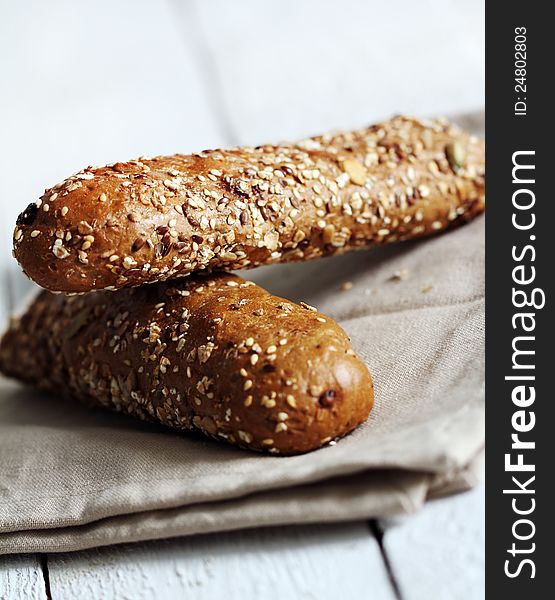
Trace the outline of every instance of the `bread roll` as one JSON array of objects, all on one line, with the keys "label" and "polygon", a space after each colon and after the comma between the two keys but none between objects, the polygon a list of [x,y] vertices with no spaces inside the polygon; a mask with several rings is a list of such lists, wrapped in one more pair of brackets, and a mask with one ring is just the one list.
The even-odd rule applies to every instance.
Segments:
[{"label": "bread roll", "polygon": [[211,276],[195,276],[182,280],[110,292],[71,296],[43,291],[20,318],[14,320],[0,343],[0,370],[4,373],[52,392],[182,430],[199,430],[212,437],[245,447],[273,453],[290,454],[310,451],[346,434],[365,421],[373,405],[372,380],[365,365],[356,356],[344,331],[335,322],[312,308],[275,297],[253,283],[225,273]]},{"label": "bread roll", "polygon": [[428,235],[475,216],[484,209],[484,143],[442,120],[425,123],[408,117],[398,117],[359,131],[315,137],[298,143],[206,151],[195,154],[140,159],[99,168],[89,167],[50,189],[19,216],[14,234],[14,254],[28,276],[42,286],[53,291],[82,292],[103,289],[117,289],[180,277],[205,269],[243,269],[271,263],[307,260],[352,249]]}]

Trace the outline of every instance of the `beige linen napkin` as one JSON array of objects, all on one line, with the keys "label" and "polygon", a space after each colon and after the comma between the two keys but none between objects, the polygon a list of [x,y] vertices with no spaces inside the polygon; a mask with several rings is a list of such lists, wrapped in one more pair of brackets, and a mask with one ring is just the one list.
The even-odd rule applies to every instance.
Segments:
[{"label": "beige linen napkin", "polygon": [[430,239],[296,265],[266,268],[252,274],[255,280],[274,293],[312,304],[340,322],[351,338],[355,348],[375,378],[376,405],[367,423],[339,443],[306,455],[290,457],[263,456],[189,434],[182,435],[121,416],[47,396],[3,379],[0,383],[0,553],[66,551],[116,543],[265,525],[388,516],[414,511],[428,498],[474,486],[480,476],[484,434],[483,409],[484,281],[484,217],[463,227]]}]

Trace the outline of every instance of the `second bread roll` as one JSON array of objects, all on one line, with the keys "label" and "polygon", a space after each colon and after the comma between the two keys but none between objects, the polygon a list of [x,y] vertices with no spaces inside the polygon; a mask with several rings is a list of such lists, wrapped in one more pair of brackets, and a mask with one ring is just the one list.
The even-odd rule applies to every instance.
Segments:
[{"label": "second bread roll", "polygon": [[221,274],[110,292],[73,296],[42,292],[21,318],[14,320],[0,345],[0,370],[7,375],[39,386],[49,391],[183,430],[196,430],[231,443],[272,453],[291,454],[313,450],[347,433],[366,420],[373,403],[372,381],[365,365],[356,356],[344,331],[332,320],[312,308],[273,296],[253,283],[231,275]]}]

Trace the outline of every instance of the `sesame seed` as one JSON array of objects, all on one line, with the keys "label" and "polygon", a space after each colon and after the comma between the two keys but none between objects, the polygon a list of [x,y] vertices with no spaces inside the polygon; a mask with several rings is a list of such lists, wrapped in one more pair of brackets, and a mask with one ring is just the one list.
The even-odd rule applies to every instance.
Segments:
[{"label": "sesame seed", "polygon": [[77,227],[78,232],[83,235],[90,234],[94,231],[91,225],[86,221],[80,221]]},{"label": "sesame seed", "polygon": [[430,192],[430,188],[424,185],[420,185],[418,188],[420,194],[422,198],[425,198],[429,196]]},{"label": "sesame seed", "polygon": [[306,235],[303,230],[297,230],[294,235],[293,238],[293,242],[298,243],[305,239]]},{"label": "sesame seed", "polygon": [[287,427],[286,423],[282,422],[278,422],[275,428],[275,432],[277,433],[285,431],[287,431],[288,427]]},{"label": "sesame seed", "polygon": [[304,308],[313,312],[317,312],[317,310],[315,307],[308,304],[302,301],[299,304]]},{"label": "sesame seed", "polygon": [[248,395],[245,399],[244,402],[244,406],[247,407],[251,406],[253,401],[253,397],[252,395]]},{"label": "sesame seed", "polygon": [[352,159],[348,159],[343,161],[343,168],[349,177],[352,183],[356,185],[362,185],[366,182],[367,174],[366,168],[360,163],[356,160]]},{"label": "sesame seed", "polygon": [[179,186],[177,182],[167,179],[163,181],[164,186],[173,191],[177,191],[179,188]]},{"label": "sesame seed", "polygon": [[41,234],[39,230],[33,230],[30,234],[31,238],[34,238]]},{"label": "sesame seed", "polygon": [[245,392],[253,387],[253,381],[249,379],[248,379],[244,382],[243,389]]},{"label": "sesame seed", "polygon": [[322,237],[325,244],[329,244],[332,243],[335,231],[335,227],[334,226],[330,224],[331,225],[326,225],[323,230],[323,234]]},{"label": "sesame seed", "polygon": [[250,434],[241,430],[238,430],[238,435],[241,440],[247,443],[250,443],[252,440],[252,438]]},{"label": "sesame seed", "polygon": [[296,400],[294,396],[290,394],[288,394],[286,398],[286,400],[287,404],[293,408],[295,408],[297,407]]},{"label": "sesame seed", "polygon": [[277,352],[277,347],[274,345],[272,345],[268,347],[266,351],[267,354],[273,354]]},{"label": "sesame seed", "polygon": [[[52,253],[59,259],[65,259],[69,254],[68,250],[64,247],[61,244],[61,240],[57,239],[52,248]],[[57,244],[57,242],[60,242],[60,244]]]},{"label": "sesame seed", "polygon": [[258,362],[259,358],[258,354],[252,354],[250,357],[250,364],[254,366]]}]

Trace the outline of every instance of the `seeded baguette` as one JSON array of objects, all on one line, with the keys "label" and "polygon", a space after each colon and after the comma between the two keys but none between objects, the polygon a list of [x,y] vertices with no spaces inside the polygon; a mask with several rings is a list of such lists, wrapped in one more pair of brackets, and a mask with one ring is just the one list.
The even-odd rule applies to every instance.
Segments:
[{"label": "seeded baguette", "polygon": [[484,143],[441,119],[426,123],[408,117],[397,117],[359,131],[311,138],[300,143],[206,151],[196,154],[141,159],[99,168],[89,167],[50,189],[19,216],[14,234],[14,254],[28,276],[43,287],[54,291],[77,292],[128,287],[179,277],[204,269],[243,269],[276,262],[301,261],[371,245],[415,238],[436,232],[481,213],[484,207]]},{"label": "seeded baguette", "polygon": [[299,305],[272,295],[253,283],[228,274],[208,276],[195,276],[182,280],[110,292],[71,296],[43,291],[21,318],[13,320],[0,345],[0,370],[7,375],[37,385],[43,389],[182,430],[199,430],[210,436],[252,449],[290,455],[313,450],[347,433],[366,420],[373,403],[373,385],[366,366],[356,356],[344,331],[335,322],[307,305]]}]

